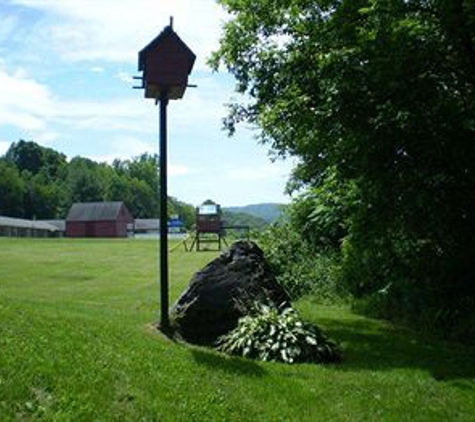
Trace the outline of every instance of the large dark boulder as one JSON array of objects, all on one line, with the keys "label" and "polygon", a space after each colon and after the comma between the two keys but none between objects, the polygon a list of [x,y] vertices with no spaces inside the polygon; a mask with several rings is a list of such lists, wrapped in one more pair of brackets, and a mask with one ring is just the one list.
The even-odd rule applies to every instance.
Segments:
[{"label": "large dark boulder", "polygon": [[290,298],[282,287],[278,284],[265,259],[263,252],[255,243],[247,241],[239,241],[232,245],[230,249],[222,254],[203,269],[195,274],[190,283],[188,288],[179,299],[172,309],[172,320],[177,333],[186,341],[197,344],[210,345],[214,344],[219,337],[227,333],[236,327],[239,319],[246,313],[246,305],[257,300],[269,300],[277,305],[290,304]]}]

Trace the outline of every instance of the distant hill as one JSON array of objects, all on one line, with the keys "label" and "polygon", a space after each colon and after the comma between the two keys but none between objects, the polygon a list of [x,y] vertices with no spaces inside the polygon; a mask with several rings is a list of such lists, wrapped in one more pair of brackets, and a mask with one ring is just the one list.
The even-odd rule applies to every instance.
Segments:
[{"label": "distant hill", "polygon": [[261,219],[268,223],[272,223],[279,219],[282,215],[285,205],[276,203],[264,203],[260,204],[255,204],[244,206],[229,207],[225,207],[224,210],[234,213],[243,213],[248,214]]},{"label": "distant hill", "polygon": [[269,222],[263,219],[247,213],[237,212],[232,212],[225,209],[223,211],[222,218],[226,226],[248,226],[252,229],[256,230],[260,230],[266,227]]}]

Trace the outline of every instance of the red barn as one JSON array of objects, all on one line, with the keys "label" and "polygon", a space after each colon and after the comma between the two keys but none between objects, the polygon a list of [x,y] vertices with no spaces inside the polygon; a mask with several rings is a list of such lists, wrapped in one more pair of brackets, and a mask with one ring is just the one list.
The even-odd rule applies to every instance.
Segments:
[{"label": "red barn", "polygon": [[134,218],[123,202],[95,202],[93,203],[75,203],[71,208],[66,219],[66,237],[127,237],[128,226],[134,224]]}]

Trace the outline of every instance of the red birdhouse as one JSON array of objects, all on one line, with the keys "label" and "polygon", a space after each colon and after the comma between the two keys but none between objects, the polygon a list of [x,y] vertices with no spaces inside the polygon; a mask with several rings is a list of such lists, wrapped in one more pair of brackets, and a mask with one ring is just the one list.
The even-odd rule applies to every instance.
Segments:
[{"label": "red birdhouse", "polygon": [[143,71],[143,87],[145,90],[145,97],[159,100],[165,92],[168,99],[178,99],[182,98],[188,85],[188,77],[195,62],[196,56],[169,25],[158,36],[139,52],[139,71]]}]

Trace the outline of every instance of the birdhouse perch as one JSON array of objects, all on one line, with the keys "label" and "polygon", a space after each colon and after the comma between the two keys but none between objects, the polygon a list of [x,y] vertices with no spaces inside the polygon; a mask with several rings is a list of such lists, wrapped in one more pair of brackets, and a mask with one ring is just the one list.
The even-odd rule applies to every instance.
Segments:
[{"label": "birdhouse perch", "polygon": [[168,310],[169,306],[168,281],[168,226],[167,221],[168,217],[167,204],[168,200],[167,187],[167,106],[170,99],[181,99],[184,95],[185,91],[188,86],[188,77],[193,67],[196,57],[194,53],[190,50],[174,31],[171,19],[170,24],[153,40],[139,52],[138,69],[143,72],[143,76],[134,78],[142,81],[142,86],[137,88],[145,89],[145,98],[151,98],[160,103],[159,168],[160,184],[160,265],[161,329],[166,333],[170,328]]},{"label": "birdhouse perch", "polygon": [[188,77],[192,70],[196,57],[195,55],[176,33],[173,29],[171,21],[169,26],[165,27],[163,31],[143,49],[139,53],[138,69],[144,73],[142,78],[143,84],[141,88],[145,89],[145,98],[151,98],[159,101],[165,92],[167,99],[181,99],[184,95],[186,89],[188,85]]}]

